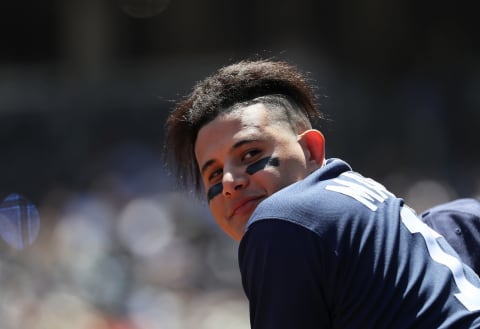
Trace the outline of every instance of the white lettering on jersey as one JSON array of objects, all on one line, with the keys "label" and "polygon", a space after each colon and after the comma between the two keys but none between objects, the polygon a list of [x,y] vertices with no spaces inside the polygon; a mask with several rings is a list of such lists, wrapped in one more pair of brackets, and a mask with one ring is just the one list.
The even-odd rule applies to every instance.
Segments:
[{"label": "white lettering on jersey", "polygon": [[[375,201],[380,202],[380,203],[386,200],[390,196],[395,196],[384,187],[384,186],[373,180],[352,172],[347,172],[342,174],[337,178],[332,180],[339,185],[330,185],[326,186],[326,189],[332,191],[340,193],[351,197],[358,201],[373,211],[376,211],[378,207],[375,205]],[[342,178],[347,177],[357,182],[354,182]]]},{"label": "white lettering on jersey", "polygon": [[441,235],[432,229],[420,220],[410,208],[403,206],[401,212],[401,219],[404,224],[411,233],[418,233],[422,235],[426,243],[430,257],[435,261],[448,267],[460,292],[454,295],[469,311],[476,311],[480,310],[480,288],[476,287],[467,280],[464,273],[462,264],[459,259],[447,253],[442,249],[437,240]]}]

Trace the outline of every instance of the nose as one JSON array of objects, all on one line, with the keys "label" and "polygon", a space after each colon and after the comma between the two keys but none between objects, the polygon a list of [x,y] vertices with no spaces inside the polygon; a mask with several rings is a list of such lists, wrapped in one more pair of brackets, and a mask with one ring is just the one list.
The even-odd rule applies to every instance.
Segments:
[{"label": "nose", "polygon": [[242,189],[246,187],[248,183],[248,179],[246,173],[242,173],[231,170],[226,170],[224,167],[224,171],[222,179],[223,191],[224,196],[229,197],[233,196],[237,192]]}]

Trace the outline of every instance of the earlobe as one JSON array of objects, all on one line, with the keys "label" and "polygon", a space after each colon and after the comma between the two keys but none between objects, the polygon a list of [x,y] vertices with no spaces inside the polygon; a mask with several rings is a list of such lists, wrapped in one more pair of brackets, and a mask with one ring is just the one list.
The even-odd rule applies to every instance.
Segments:
[{"label": "earlobe", "polygon": [[320,165],[323,165],[325,158],[325,140],[323,134],[319,130],[311,129],[304,132],[299,136],[299,140],[304,148],[306,147],[306,151],[308,151],[308,161],[313,161]]}]

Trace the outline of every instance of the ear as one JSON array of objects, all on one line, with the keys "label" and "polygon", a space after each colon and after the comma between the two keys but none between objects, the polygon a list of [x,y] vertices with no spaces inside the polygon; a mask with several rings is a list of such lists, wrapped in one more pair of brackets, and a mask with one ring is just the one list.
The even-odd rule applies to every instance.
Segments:
[{"label": "ear", "polygon": [[325,140],[323,134],[319,131],[315,129],[309,129],[299,135],[299,141],[304,149],[307,161],[318,167],[323,165],[325,161]]}]

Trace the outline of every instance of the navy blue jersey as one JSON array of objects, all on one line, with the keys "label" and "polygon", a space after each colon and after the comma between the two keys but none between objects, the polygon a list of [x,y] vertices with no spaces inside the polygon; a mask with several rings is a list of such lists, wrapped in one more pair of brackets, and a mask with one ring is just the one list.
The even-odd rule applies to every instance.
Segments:
[{"label": "navy blue jersey", "polygon": [[424,328],[480,328],[480,280],[472,270],[461,263],[455,252],[442,237],[419,219],[413,211],[380,184],[351,171],[349,165],[338,159],[329,159],[327,164],[304,179],[277,192],[259,204],[249,221],[246,232],[239,246],[239,261],[244,289],[249,300],[252,329],[385,328],[393,329]]}]

